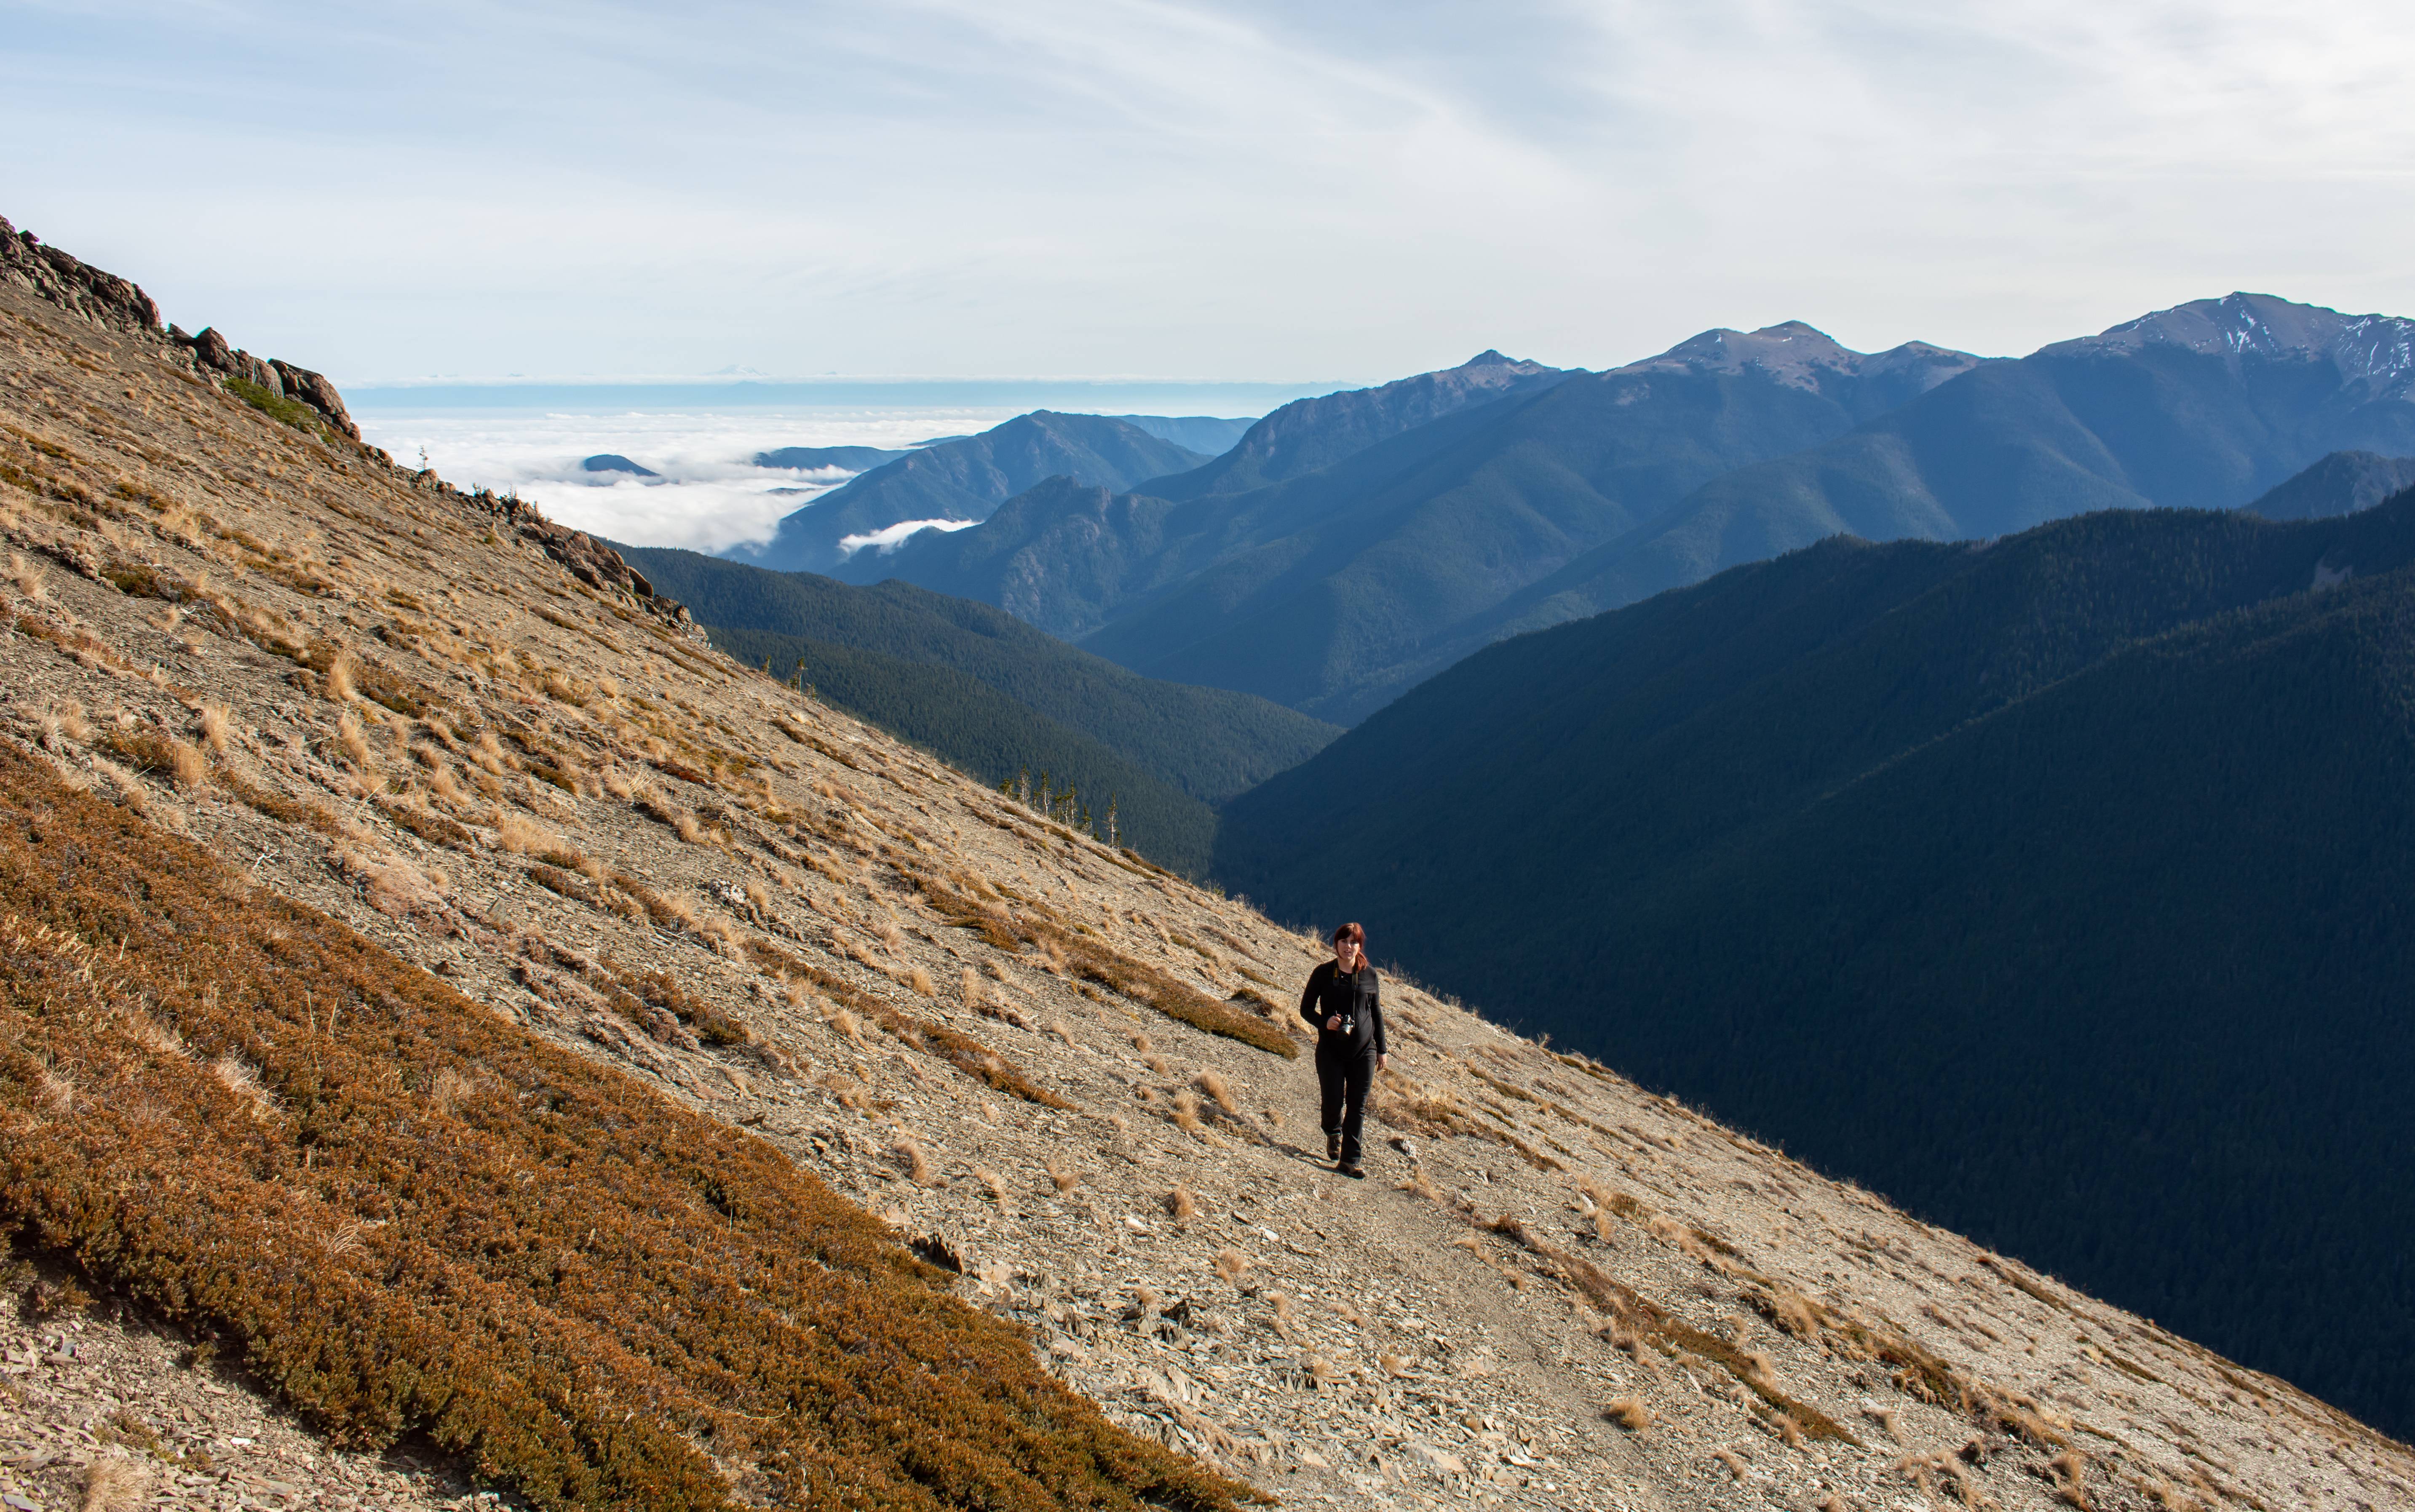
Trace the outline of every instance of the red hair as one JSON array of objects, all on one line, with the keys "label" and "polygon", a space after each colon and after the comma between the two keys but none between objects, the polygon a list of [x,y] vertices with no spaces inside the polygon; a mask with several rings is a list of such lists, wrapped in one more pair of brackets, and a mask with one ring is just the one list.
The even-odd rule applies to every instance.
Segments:
[{"label": "red hair", "polygon": [[1345,940],[1363,950],[1366,936],[1363,928],[1358,922],[1353,921],[1339,925],[1332,934],[1332,941],[1337,944]]}]

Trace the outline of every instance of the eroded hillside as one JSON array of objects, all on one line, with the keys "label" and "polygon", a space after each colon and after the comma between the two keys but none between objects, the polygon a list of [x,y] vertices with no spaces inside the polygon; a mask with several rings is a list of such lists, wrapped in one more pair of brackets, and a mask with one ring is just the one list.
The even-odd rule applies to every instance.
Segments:
[{"label": "eroded hillside", "polygon": [[[1554,1506],[2397,1506],[2415,1497],[2409,1452],[2305,1396],[1815,1175],[1590,1063],[1513,1037],[1403,982],[1389,986],[1395,1052],[1370,1180],[1343,1182],[1316,1163],[1312,1081],[1285,1006],[1321,949],[1250,910],[1072,832],[714,652],[610,556],[526,513],[390,465],[304,406],[244,393],[114,307],[78,308],[0,283],[0,526],[13,553],[0,594],[0,734],[82,793],[39,802],[215,856],[230,891],[317,909],[419,971],[394,992],[533,1038],[514,1061],[396,1076],[381,1118],[473,1117],[549,1056],[679,1106],[665,1161],[691,1145],[775,1186],[788,1164],[854,1200],[971,1305],[1021,1325],[1045,1366],[1120,1425],[1291,1504]],[[175,1458],[189,1367],[128,1349],[111,1380],[132,1457]],[[19,1364],[0,1430],[29,1442],[67,1376],[74,1358]],[[272,1143],[301,1085],[273,1066],[253,1103],[239,1063],[218,1080]],[[76,1092],[11,1080],[28,1100],[9,1141],[54,1138]],[[710,1451],[700,1460],[742,1502],[791,1491]],[[546,1285],[578,1273],[593,1234],[553,1241]],[[754,1397],[750,1430],[778,1439],[780,1409]],[[292,1381],[253,1362],[242,1390]]]}]

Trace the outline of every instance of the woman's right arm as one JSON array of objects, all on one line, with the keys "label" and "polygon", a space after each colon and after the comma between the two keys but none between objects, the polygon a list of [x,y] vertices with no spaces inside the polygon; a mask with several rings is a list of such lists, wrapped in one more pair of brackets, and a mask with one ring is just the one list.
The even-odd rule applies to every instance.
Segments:
[{"label": "woman's right arm", "polygon": [[1315,1010],[1320,979],[1326,968],[1321,965],[1312,970],[1304,988],[1298,1010],[1300,1018],[1313,1027],[1318,1025],[1319,1020]]}]

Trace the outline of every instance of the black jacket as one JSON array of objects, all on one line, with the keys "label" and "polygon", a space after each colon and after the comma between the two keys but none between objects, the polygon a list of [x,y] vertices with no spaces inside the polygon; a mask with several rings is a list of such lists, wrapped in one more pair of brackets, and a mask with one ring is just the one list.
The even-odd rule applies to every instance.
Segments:
[{"label": "black jacket", "polygon": [[[1380,1004],[1378,976],[1372,965],[1363,965],[1355,972],[1342,974],[1335,962],[1328,961],[1315,967],[1307,982],[1300,1004],[1300,1017],[1318,1030],[1318,1050],[1363,1053],[1371,1047],[1376,1055],[1388,1055]],[[1351,1027],[1346,1031],[1325,1029],[1325,1020],[1339,1013]]]}]

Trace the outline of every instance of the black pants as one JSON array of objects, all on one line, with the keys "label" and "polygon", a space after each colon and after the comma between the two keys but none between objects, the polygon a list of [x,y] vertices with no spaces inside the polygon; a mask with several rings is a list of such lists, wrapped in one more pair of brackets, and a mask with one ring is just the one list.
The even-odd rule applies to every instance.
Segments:
[{"label": "black pants", "polygon": [[1358,1047],[1340,1040],[1328,1045],[1321,1043],[1314,1054],[1322,1096],[1322,1130],[1329,1137],[1338,1133],[1342,1139],[1341,1164],[1360,1164],[1364,1104],[1375,1072],[1376,1055],[1372,1046]]}]

